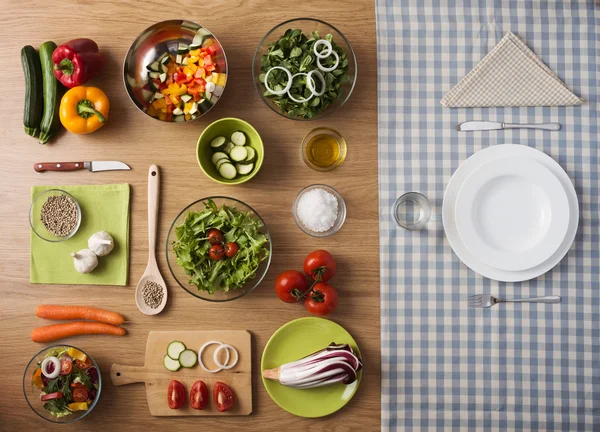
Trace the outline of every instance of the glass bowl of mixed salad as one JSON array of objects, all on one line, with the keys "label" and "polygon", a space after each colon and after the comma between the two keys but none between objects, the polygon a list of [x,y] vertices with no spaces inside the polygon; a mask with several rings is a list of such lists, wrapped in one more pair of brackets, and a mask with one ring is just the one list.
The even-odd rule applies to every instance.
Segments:
[{"label": "glass bowl of mixed salad", "polygon": [[198,200],[185,207],[177,216],[171,225],[167,238],[166,247],[167,262],[171,273],[179,285],[192,295],[203,300],[221,302],[234,300],[250,292],[260,284],[267,272],[271,261],[272,251],[271,237],[264,221],[250,206],[234,198],[215,196]]},{"label": "glass bowl of mixed salad", "polygon": [[282,116],[296,120],[316,120],[331,114],[348,100],[353,90],[357,76],[357,64],[353,49],[344,35],[333,26],[321,20],[310,18],[298,18],[281,23],[269,31],[261,40],[254,55],[252,73],[256,89],[264,102],[274,111]]},{"label": "glass bowl of mixed salad", "polygon": [[97,363],[81,349],[67,345],[56,345],[44,349],[34,355],[26,367],[23,377],[23,390],[27,402],[35,413],[46,420],[57,423],[70,423],[78,420],[89,414],[95,407],[100,395],[102,384],[100,372]]},{"label": "glass bowl of mixed salad", "polygon": [[228,70],[227,58],[219,41],[209,30],[195,23],[185,20],[170,20],[157,23],[144,30],[133,43],[127,52],[124,63],[124,83],[128,94],[135,105],[146,114],[158,120],[169,122],[185,122],[194,120],[205,114],[218,102],[226,85]]}]

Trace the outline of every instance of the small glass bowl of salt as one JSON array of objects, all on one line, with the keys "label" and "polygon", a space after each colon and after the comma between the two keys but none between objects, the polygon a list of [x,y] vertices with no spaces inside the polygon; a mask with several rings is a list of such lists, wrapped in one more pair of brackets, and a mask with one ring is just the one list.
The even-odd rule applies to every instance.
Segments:
[{"label": "small glass bowl of salt", "polygon": [[299,228],[308,235],[315,237],[325,237],[335,234],[343,226],[346,216],[346,205],[344,200],[340,194],[333,188],[322,184],[315,184],[306,187],[299,192],[294,202],[292,210],[294,219]]}]

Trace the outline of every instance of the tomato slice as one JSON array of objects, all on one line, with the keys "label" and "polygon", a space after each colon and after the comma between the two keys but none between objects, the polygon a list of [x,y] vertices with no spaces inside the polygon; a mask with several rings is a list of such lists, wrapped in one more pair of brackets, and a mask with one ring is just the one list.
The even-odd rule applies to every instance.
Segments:
[{"label": "tomato slice", "polygon": [[194,409],[198,410],[202,410],[207,407],[209,399],[208,396],[208,387],[203,381],[199,380],[193,384],[190,394],[190,406]]},{"label": "tomato slice", "polygon": [[79,369],[86,369],[92,366],[91,360],[88,356],[85,361],[86,362],[79,361],[81,360],[76,360],[76,364]]},{"label": "tomato slice", "polygon": [[71,358],[67,356],[63,356],[60,358],[60,362],[61,368],[60,375],[67,375],[71,373],[73,367]]},{"label": "tomato slice", "polygon": [[79,387],[74,388],[72,392],[74,402],[84,402],[88,400],[89,393],[87,389],[83,386]]},{"label": "tomato slice", "polygon": [[213,389],[213,397],[214,403],[216,407],[219,412],[223,412],[228,410],[234,405],[235,399],[235,395],[232,389],[227,385],[221,382],[216,382]]},{"label": "tomato slice", "polygon": [[49,393],[41,396],[41,401],[46,401],[56,399],[61,399],[63,396],[62,392],[55,392],[53,393]]},{"label": "tomato slice", "polygon": [[169,384],[168,389],[168,404],[169,408],[174,409],[179,409],[185,404],[186,400],[186,392],[185,388],[182,383],[176,380],[172,380]]}]

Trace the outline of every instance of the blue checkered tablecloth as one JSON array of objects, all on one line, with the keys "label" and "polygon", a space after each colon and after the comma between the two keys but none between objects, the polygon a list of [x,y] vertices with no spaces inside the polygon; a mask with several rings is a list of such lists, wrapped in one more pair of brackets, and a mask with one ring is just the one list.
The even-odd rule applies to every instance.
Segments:
[{"label": "blue checkered tablecloth", "polygon": [[[383,430],[558,430],[600,431],[600,299],[599,156],[600,4],[590,1],[491,1],[377,0],[379,109],[379,170],[381,274],[382,422]],[[440,213],[445,186],[460,163],[478,150],[505,142],[532,146],[554,157],[574,181],[580,204],[580,222],[576,240],[566,257],[551,271],[535,280],[521,283],[499,283],[484,278],[467,268],[453,253],[443,232]],[[440,100],[509,30],[518,35],[585,103],[577,107],[555,107],[453,109],[441,107]],[[427,230],[410,233],[397,227],[390,213],[396,197],[407,191],[420,191],[431,199],[435,215]],[[454,127],[462,121],[482,119],[521,123],[560,122],[564,127],[558,132],[524,130],[460,133]],[[499,305],[489,309],[467,309],[467,296],[477,293],[522,296],[561,295],[562,304]]]}]

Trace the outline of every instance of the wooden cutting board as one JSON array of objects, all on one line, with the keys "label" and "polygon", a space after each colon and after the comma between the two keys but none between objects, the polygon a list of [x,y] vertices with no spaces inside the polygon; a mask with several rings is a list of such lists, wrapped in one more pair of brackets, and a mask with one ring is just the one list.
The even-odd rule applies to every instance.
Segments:
[{"label": "wooden cutting board", "polygon": [[[225,330],[221,331],[151,331],[148,336],[144,367],[116,364],[112,365],[110,375],[113,385],[118,386],[135,383],[145,383],[147,400],[151,415],[156,416],[175,416],[248,415],[252,413],[251,338],[250,332],[243,330]],[[238,350],[239,360],[235,367],[215,373],[208,373],[198,364],[192,368],[181,368],[176,372],[170,372],[162,364],[169,342],[180,341],[197,353],[199,349],[204,343],[213,340],[231,345]],[[231,387],[235,393],[235,404],[230,410],[220,413],[214,405],[212,394],[214,385],[218,380]],[[189,404],[189,393],[192,386],[198,380],[204,381],[208,387],[210,403],[204,410],[193,410]],[[186,388],[188,401],[181,409],[169,409],[167,399],[167,390],[169,382],[174,379],[180,381]],[[204,350],[202,359],[207,368],[212,370],[216,368],[213,358],[213,354],[218,345],[212,344]],[[224,350],[221,350],[219,360],[224,363]]]}]

